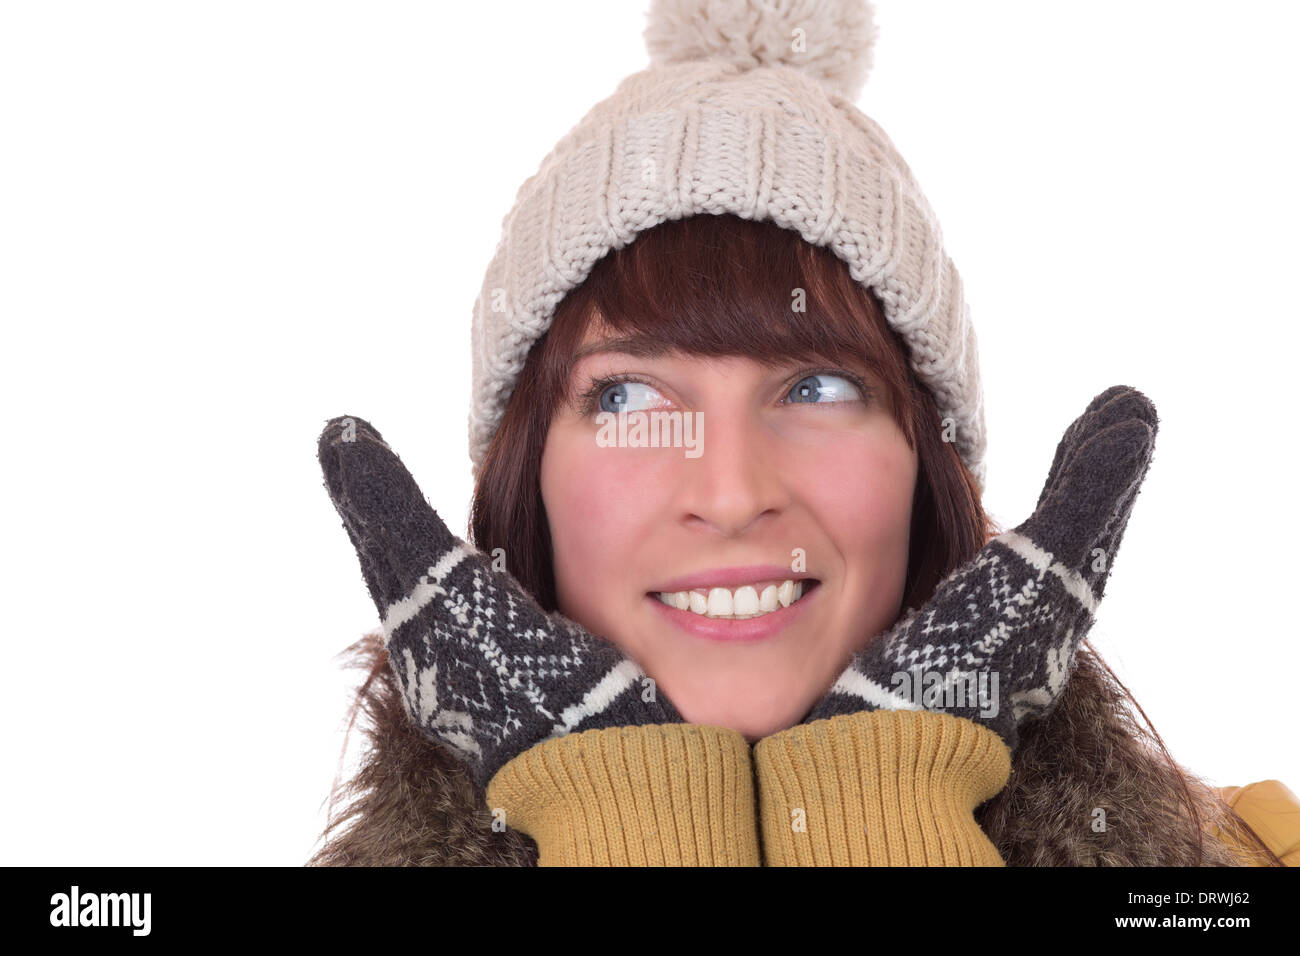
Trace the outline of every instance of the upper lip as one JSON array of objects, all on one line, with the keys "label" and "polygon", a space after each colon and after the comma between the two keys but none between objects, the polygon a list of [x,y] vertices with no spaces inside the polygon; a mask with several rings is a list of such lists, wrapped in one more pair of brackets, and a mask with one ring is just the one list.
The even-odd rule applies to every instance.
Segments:
[{"label": "upper lip", "polygon": [[767,580],[814,580],[813,574],[793,572],[787,567],[779,565],[751,565],[711,569],[680,576],[651,589],[651,593],[658,592],[672,593],[697,589],[706,589],[716,587],[730,588]]}]

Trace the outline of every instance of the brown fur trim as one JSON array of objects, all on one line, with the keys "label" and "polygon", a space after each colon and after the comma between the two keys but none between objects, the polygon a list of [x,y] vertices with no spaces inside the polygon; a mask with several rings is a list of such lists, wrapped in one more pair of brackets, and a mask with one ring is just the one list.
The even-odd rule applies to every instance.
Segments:
[{"label": "brown fur trim", "polygon": [[[1157,733],[1144,729],[1129,705],[1142,709],[1096,652],[1084,641],[1062,697],[1047,718],[1023,730],[1007,788],[976,810],[976,819],[1010,866],[1237,866],[1250,862],[1235,847],[1212,835],[1208,828],[1217,824],[1227,834],[1263,852],[1263,862],[1278,861],[1213,788],[1171,759]],[[1104,810],[1105,829],[1099,832],[1093,829],[1096,808]]]},{"label": "brown fur trim", "polygon": [[[356,774],[341,787],[336,783],[329,821],[321,836],[329,839],[308,862],[308,866],[527,866],[536,864],[536,845],[527,836],[512,829],[493,833],[483,791],[475,786],[456,755],[440,743],[422,736],[408,718],[379,633],[366,635],[343,652],[350,666],[369,674],[359,690],[348,733],[360,709],[367,748]],[[337,817],[333,814],[335,802],[350,801]]]}]

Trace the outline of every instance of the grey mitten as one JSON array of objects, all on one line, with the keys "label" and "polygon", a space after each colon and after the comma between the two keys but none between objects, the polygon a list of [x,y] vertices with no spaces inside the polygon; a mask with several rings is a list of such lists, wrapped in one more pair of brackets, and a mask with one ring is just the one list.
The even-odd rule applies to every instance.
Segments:
[{"label": "grey mitten", "polygon": [[952,713],[994,729],[1014,753],[1023,721],[1047,714],[1058,700],[1072,671],[1075,654],[1092,623],[1132,508],[1150,464],[1158,423],[1155,407],[1144,395],[1128,386],[1115,386],[1098,395],[1063,435],[1034,513],[1022,524],[990,541],[974,558],[940,583],[931,599],[857,653],[841,676],[805,719],[805,723],[842,714],[879,709],[915,709]]},{"label": "grey mitten", "polygon": [[330,421],[319,438],[318,455],[330,496],[359,557],[366,585],[381,617],[387,650],[412,720],[422,733],[454,747],[463,757],[481,788],[512,758],[547,738],[599,728],[684,722],[681,716],[634,662],[612,645],[557,613],[547,614],[507,572],[494,569],[489,559],[451,533],[425,499],[411,475],[375,429],[359,418],[340,417]]}]

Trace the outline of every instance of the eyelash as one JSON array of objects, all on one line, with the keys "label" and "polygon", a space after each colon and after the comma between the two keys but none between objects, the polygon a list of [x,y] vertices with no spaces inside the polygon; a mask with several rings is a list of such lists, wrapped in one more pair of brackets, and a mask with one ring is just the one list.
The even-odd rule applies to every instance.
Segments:
[{"label": "eyelash", "polygon": [[[620,373],[591,380],[590,386],[578,396],[582,413],[585,418],[595,414],[601,393],[607,388],[613,385],[632,382],[658,388],[653,381],[641,376],[629,373]],[[807,377],[824,374],[839,376],[845,378],[854,384],[862,395],[864,404],[872,403],[874,397],[873,392],[861,377],[844,369],[826,368],[811,368],[799,372],[797,377],[789,381],[784,391],[787,395],[792,388]],[[831,403],[786,403],[789,404],[844,404],[831,401]]]}]

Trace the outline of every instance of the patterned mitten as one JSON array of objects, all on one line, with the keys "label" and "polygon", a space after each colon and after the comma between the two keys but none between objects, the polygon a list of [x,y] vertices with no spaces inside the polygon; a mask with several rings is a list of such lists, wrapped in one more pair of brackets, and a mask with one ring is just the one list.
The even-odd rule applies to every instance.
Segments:
[{"label": "patterned mitten", "polygon": [[385,643],[409,713],[420,732],[456,748],[481,788],[512,758],[547,738],[599,728],[684,722],[680,714],[637,665],[611,644],[556,613],[547,615],[508,572],[493,569],[489,559],[452,534],[424,498],[415,481],[375,429],[359,418],[340,417],[330,421],[319,438],[318,455],[328,491],[359,557],[366,585],[381,617]]},{"label": "patterned mitten", "polygon": [[974,558],[939,584],[932,598],[856,654],[840,677],[805,719],[804,723],[865,710],[896,709],[938,711],[967,718],[994,730],[1014,753],[1023,721],[1047,714],[1060,696],[1072,670],[1075,653],[1090,628],[1130,514],[1151,460],[1158,423],[1155,407],[1143,394],[1127,386],[1115,386],[1098,395],[1063,435],[1034,513],[1022,524],[990,541]]}]

